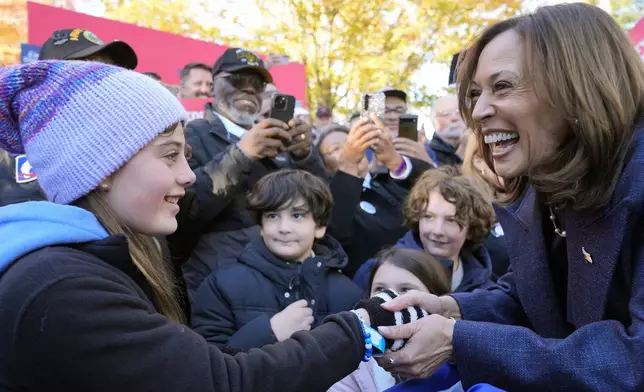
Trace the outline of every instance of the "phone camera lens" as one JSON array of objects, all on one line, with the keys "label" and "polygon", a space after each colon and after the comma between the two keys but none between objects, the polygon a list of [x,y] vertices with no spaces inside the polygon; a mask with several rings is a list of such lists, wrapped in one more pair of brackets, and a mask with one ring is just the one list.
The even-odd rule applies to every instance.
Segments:
[{"label": "phone camera lens", "polygon": [[278,96],[275,100],[275,108],[281,110],[285,110],[287,105],[287,101],[286,97],[280,96]]}]

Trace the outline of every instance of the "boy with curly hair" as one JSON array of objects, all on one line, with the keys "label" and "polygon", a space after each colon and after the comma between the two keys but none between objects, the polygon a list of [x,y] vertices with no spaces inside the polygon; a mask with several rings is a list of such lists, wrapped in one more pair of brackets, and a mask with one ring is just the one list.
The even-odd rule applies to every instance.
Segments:
[{"label": "boy with curly hair", "polygon": [[[493,282],[492,264],[487,251],[482,244],[489,234],[495,220],[493,206],[469,177],[463,176],[457,167],[445,166],[435,170],[428,171],[421,176],[410,193],[404,211],[407,224],[411,230],[394,246],[400,248],[422,250],[436,257],[446,268],[451,278],[451,288],[453,292],[468,292],[478,288],[485,288]],[[370,259],[361,268],[354,279],[361,287],[366,288],[366,282],[374,262]]]}]

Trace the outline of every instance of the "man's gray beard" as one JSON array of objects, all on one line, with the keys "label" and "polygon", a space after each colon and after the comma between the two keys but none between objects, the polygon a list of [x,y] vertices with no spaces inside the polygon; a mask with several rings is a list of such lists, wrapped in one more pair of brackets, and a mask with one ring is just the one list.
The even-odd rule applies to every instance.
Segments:
[{"label": "man's gray beard", "polygon": [[249,127],[255,124],[258,114],[250,114],[242,112],[226,104],[217,105],[218,112],[226,117],[234,123],[242,127]]}]

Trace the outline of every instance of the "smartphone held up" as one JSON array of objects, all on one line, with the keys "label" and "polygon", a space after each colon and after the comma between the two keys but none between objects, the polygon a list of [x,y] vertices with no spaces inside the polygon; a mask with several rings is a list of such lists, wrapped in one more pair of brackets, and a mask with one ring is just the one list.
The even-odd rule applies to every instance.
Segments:
[{"label": "smartphone held up", "polygon": [[281,94],[278,93],[274,95],[272,99],[271,106],[269,114],[269,118],[276,119],[288,124],[288,123],[294,116],[295,103],[296,101],[295,97],[291,95]]},{"label": "smartphone held up", "polygon": [[371,120],[371,116],[374,115],[380,119],[384,119],[385,109],[385,102],[386,98],[384,93],[380,92],[371,94],[367,93],[363,94],[362,101],[361,99],[360,115],[361,119]]},{"label": "smartphone held up", "polygon": [[398,136],[404,138],[417,142],[419,134],[418,133],[418,116],[411,114],[401,114],[399,121],[399,129]]}]

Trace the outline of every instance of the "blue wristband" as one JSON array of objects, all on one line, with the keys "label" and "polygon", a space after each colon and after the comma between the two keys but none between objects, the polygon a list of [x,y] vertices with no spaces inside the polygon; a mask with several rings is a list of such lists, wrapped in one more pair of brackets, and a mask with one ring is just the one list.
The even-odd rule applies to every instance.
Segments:
[{"label": "blue wristband", "polygon": [[364,362],[368,362],[373,354],[373,345],[371,339],[371,333],[367,330],[367,326],[360,314],[355,309],[350,311],[355,314],[359,320],[365,341],[365,352],[364,356],[362,360]]}]

